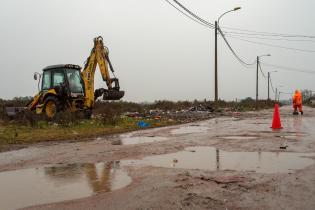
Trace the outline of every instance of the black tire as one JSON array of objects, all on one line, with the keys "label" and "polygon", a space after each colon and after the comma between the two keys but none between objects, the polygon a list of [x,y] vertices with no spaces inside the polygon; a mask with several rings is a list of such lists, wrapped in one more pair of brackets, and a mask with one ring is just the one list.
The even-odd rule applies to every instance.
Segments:
[{"label": "black tire", "polygon": [[60,102],[57,97],[53,96],[49,96],[45,99],[44,103],[43,112],[45,113],[45,117],[49,120],[54,120],[56,118],[57,114],[60,110]]}]

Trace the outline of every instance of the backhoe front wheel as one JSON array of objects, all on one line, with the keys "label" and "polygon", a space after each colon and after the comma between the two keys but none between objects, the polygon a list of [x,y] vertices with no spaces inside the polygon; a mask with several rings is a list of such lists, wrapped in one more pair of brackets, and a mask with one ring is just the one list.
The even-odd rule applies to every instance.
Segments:
[{"label": "backhoe front wheel", "polygon": [[47,119],[52,120],[56,117],[56,115],[59,110],[59,102],[57,98],[52,96],[50,96],[45,99],[44,107],[44,111],[47,118]]}]

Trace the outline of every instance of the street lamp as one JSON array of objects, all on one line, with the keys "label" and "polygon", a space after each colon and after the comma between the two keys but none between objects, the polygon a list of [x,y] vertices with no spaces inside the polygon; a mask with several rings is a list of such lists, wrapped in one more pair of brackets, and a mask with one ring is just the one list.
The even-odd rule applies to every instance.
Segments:
[{"label": "street lamp", "polygon": [[268,100],[270,100],[270,75],[271,73],[275,73],[278,71],[270,71],[272,72],[268,72]]},{"label": "street lamp", "polygon": [[265,54],[267,55],[263,55],[257,56],[257,65],[256,80],[256,110],[258,107],[258,77],[259,63],[259,58],[261,57],[268,56],[272,56],[269,54]]},{"label": "street lamp", "polygon": [[219,27],[219,22],[222,17],[226,14],[230,12],[236,11],[241,9],[241,7],[235,7],[235,8],[224,13],[218,18],[218,25]]},{"label": "street lamp", "polygon": [[217,38],[219,26],[219,22],[222,17],[226,14],[230,12],[236,11],[242,8],[240,7],[235,7],[235,8],[224,13],[218,18],[218,21],[215,21],[215,102],[219,101],[218,100],[218,74],[217,69],[218,71],[218,64],[217,60],[218,61],[217,57],[218,53],[217,48]]}]

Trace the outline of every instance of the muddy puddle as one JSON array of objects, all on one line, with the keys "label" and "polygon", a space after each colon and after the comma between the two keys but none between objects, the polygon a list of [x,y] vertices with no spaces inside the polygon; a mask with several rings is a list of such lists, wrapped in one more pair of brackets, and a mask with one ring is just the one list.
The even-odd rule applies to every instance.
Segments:
[{"label": "muddy puddle", "polygon": [[119,167],[119,163],[99,163],[95,164],[74,164],[63,166],[28,169],[4,172],[0,173],[0,207],[7,210],[42,204],[75,199],[80,198],[87,197],[100,192],[107,192],[123,188],[131,183],[131,179],[125,171]]},{"label": "muddy puddle", "polygon": [[182,134],[199,133],[203,133],[207,131],[208,131],[208,127],[195,125],[190,125],[192,126],[187,126],[181,127],[177,129],[172,130],[171,133],[171,134],[175,135]]},{"label": "muddy puddle", "polygon": [[155,136],[135,136],[125,135],[121,135],[120,139],[113,141],[112,143],[116,145],[130,145],[139,144],[150,143],[164,141],[168,140],[169,139],[165,137]]},{"label": "muddy puddle", "polygon": [[254,140],[258,138],[258,136],[240,136],[234,135],[236,136],[224,136],[220,137],[220,138],[228,140]]},{"label": "muddy puddle", "polygon": [[302,169],[315,163],[315,161],[309,157],[315,156],[315,153],[305,153],[271,152],[229,152],[210,147],[190,147],[182,151],[175,153],[147,157],[141,160],[129,161],[123,161],[123,163],[128,165],[133,164],[147,165],[157,167],[159,167],[189,169],[212,170],[210,171],[221,170],[251,171],[261,173],[283,173],[295,170]]},{"label": "muddy puddle", "polygon": [[293,140],[301,139],[302,138],[307,137],[307,136],[306,134],[302,134],[299,133],[292,135],[293,134],[289,135],[291,134],[285,135],[275,135],[275,137],[286,139]]}]

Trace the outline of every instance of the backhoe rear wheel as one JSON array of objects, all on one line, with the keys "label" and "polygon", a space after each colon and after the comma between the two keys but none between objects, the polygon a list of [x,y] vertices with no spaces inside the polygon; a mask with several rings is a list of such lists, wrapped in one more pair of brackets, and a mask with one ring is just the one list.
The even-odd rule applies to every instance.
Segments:
[{"label": "backhoe rear wheel", "polygon": [[58,105],[60,104],[58,98],[57,98],[53,96],[50,96],[46,98],[44,104],[44,112],[48,120],[52,120],[55,119],[56,116],[60,106]]}]

